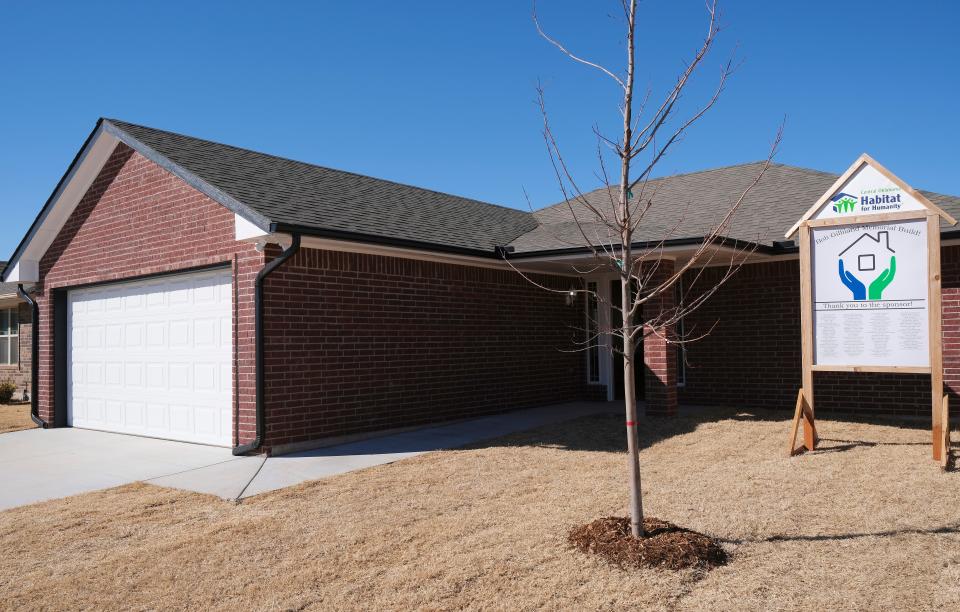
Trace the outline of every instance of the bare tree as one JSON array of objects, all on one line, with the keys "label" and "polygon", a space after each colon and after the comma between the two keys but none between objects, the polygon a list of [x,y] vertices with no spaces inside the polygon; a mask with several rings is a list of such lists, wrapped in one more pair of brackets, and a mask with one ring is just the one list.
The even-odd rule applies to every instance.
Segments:
[{"label": "bare tree", "polygon": [[[649,212],[657,205],[657,182],[651,180],[656,167],[670,149],[716,103],[735,67],[731,58],[722,65],[718,83],[708,100],[681,118],[678,105],[688,84],[711,50],[720,31],[716,0],[707,0],[707,30],[704,39],[657,107],[649,106],[650,92],[641,100],[635,100],[635,80],[637,0],[620,0],[625,26],[625,69],[616,72],[572,52],[568,47],[547,34],[541,26],[534,3],[533,19],[539,34],[571,60],[599,71],[611,79],[622,93],[622,132],[618,138],[608,138],[595,126],[599,175],[605,187],[606,197],[589,197],[581,190],[560,149],[549,122],[542,88],[538,86],[538,98],[543,119],[543,134],[560,188],[576,229],[578,246],[590,248],[598,268],[616,272],[619,276],[621,302],[610,306],[621,313],[619,328],[606,330],[595,320],[581,348],[597,344],[604,334],[616,334],[622,341],[624,398],[626,417],[632,534],[636,537],[644,536],[634,373],[636,365],[635,345],[640,335],[656,335],[669,343],[680,344],[701,338],[710,332],[677,334],[676,323],[701,305],[732,277],[752,251],[752,247],[724,238],[738,208],[768,168],[782,137],[782,124],[767,158],[756,177],[703,234],[703,239],[682,265],[663,266],[665,244],[686,221],[682,214],[673,227],[661,231],[656,240],[635,241]],[[720,264],[724,272],[705,287],[694,288],[707,264]],[[619,162],[616,178],[609,177],[607,156]],[[584,288],[575,291],[601,303],[601,296]],[[688,272],[691,278],[677,297],[679,280]]]}]

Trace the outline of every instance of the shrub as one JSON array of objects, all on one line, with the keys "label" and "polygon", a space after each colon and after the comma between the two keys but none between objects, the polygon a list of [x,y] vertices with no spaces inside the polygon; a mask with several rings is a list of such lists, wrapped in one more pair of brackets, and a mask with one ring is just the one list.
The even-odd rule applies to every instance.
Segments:
[{"label": "shrub", "polygon": [[7,381],[0,383],[0,403],[9,403],[11,400],[16,389],[16,385],[10,381]]}]

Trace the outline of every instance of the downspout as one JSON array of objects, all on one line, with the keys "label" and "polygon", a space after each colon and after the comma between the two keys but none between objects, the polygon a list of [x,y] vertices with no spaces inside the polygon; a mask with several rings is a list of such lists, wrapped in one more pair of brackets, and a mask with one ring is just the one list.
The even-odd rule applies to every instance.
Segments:
[{"label": "downspout", "polygon": [[255,436],[252,442],[236,446],[232,450],[233,455],[241,455],[255,451],[260,447],[263,441],[265,404],[264,368],[263,303],[263,283],[267,276],[289,259],[300,249],[301,237],[299,233],[293,233],[291,245],[276,258],[264,266],[258,274],[255,281],[254,296],[255,322],[255,381],[256,389],[255,412]]},{"label": "downspout", "polygon": [[38,383],[39,371],[39,307],[37,302],[32,298],[28,294],[24,289],[22,284],[17,284],[17,292],[19,297],[29,304],[32,309],[31,336],[31,391],[30,395],[31,407],[31,419],[38,426],[42,428],[47,428],[48,424],[39,417]]}]

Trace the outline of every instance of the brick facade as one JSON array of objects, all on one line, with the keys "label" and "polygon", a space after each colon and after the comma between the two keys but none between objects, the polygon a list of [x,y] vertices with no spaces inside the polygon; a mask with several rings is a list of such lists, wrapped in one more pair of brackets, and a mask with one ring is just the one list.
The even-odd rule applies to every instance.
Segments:
[{"label": "brick facade", "polygon": [[[792,410],[801,381],[801,358],[799,264],[797,260],[746,265],[698,310],[685,319],[687,332],[705,331],[716,324],[711,334],[702,340],[686,345],[686,385],[680,389],[680,403],[692,405],[715,405]],[[930,412],[929,375],[856,374],[821,372],[814,375],[815,404],[818,413],[852,413],[864,416],[890,414],[928,416]],[[952,246],[942,250],[942,276],[945,385],[948,393],[955,396],[960,389],[960,247]],[[707,269],[696,283],[707,288],[724,274],[725,268]],[[693,283],[692,273],[684,279]]]},{"label": "brick facade", "polygon": [[63,288],[218,264],[230,264],[234,270],[234,309],[234,415],[235,439],[243,443],[253,438],[255,398],[253,336],[253,284],[264,258],[252,245],[235,242],[234,214],[124,145],[119,144],[40,262],[40,369],[39,408],[41,418],[53,422],[54,377],[53,290]]},{"label": "brick facade", "polygon": [[25,392],[29,394],[31,377],[31,359],[32,309],[25,303],[21,302],[16,305],[12,304],[0,305],[0,309],[17,308],[19,320],[19,359],[17,365],[10,365],[0,364],[0,382],[12,382],[16,387],[13,400],[21,400]]},{"label": "brick facade", "polygon": [[[402,259],[304,249],[269,277],[265,287],[266,389],[266,447],[329,436],[485,414],[520,407],[587,397],[583,355],[569,352],[577,326],[582,327],[582,309],[566,305],[563,296],[536,289],[513,272]],[[54,290],[223,263],[233,265],[236,302],[234,328],[235,443],[248,442],[254,435],[255,381],[253,304],[253,280],[265,261],[279,254],[275,246],[262,255],[251,245],[234,241],[234,214],[125,146],[120,144],[40,262],[40,416],[53,421],[54,357]],[[569,289],[569,278],[543,277],[538,280],[558,289]]]},{"label": "brick facade", "polygon": [[[304,248],[266,280],[266,365],[268,418],[266,443],[271,446],[293,444],[317,438],[488,414],[517,408],[573,400],[587,395],[584,352],[573,352],[575,335],[582,332],[584,313],[580,305],[566,306],[565,296],[534,287],[515,272],[399,258],[326,251]],[[563,292],[571,286],[570,278],[538,276],[538,282]]]},{"label": "brick facade", "polygon": [[[562,294],[542,291],[511,271],[305,248],[268,278],[265,288],[266,447],[295,444],[320,438],[488,414],[509,409],[603,396],[604,387],[586,384],[585,354],[571,350],[583,332],[583,304],[568,306]],[[40,262],[40,416],[54,420],[54,290],[218,264],[232,265],[234,280],[234,443],[251,441],[254,431],[255,383],[253,290],[256,273],[279,251],[273,246],[264,254],[234,238],[234,214],[125,146],[119,145]],[[686,384],[677,390],[675,347],[649,333],[644,343],[647,401],[651,412],[672,413],[677,403],[791,410],[800,379],[799,278],[797,260],[747,265],[685,323],[686,333],[696,336],[716,325],[709,337],[686,346]],[[927,377],[824,374],[815,377],[817,411],[929,414]],[[945,382],[953,395],[960,389],[960,247],[944,248],[943,283]],[[29,384],[29,324],[21,327],[21,365],[15,369],[19,386]],[[562,292],[575,282],[566,277],[538,276],[538,281]],[[707,287],[725,271],[706,269],[698,282]],[[23,322],[29,320],[29,309],[21,307]]]},{"label": "brick facade", "polygon": [[[652,328],[648,326],[644,331],[643,344],[643,361],[645,380],[644,400],[646,413],[651,415],[670,416],[676,414],[678,401],[676,356],[677,344],[669,341],[675,338],[674,330],[667,326]],[[649,302],[644,304],[644,321],[654,321],[659,313],[668,313],[675,307],[675,298],[674,291],[668,289]],[[664,260],[657,265],[657,273],[649,284],[655,285],[674,273],[674,261]]]}]

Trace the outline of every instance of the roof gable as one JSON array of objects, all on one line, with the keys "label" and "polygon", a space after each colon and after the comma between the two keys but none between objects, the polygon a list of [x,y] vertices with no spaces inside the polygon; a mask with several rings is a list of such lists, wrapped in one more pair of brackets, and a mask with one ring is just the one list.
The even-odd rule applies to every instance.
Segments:
[{"label": "roof gable", "polygon": [[114,120],[105,120],[122,135],[127,135],[142,148],[167,161],[170,170],[183,169],[196,179],[193,184],[203,190],[202,182],[218,191],[208,194],[263,229],[271,231],[318,230],[369,239],[384,238],[493,254],[495,248],[536,227],[536,222],[531,213],[462,197],[315,165],[187,136]]},{"label": "roof gable", "polygon": [[949,214],[936,205],[922,193],[914,189],[871,157],[864,153],[832,184],[786,233],[786,237],[792,236],[803,222],[814,219],[827,219],[905,211],[928,210],[939,215],[952,226],[958,222]]}]

